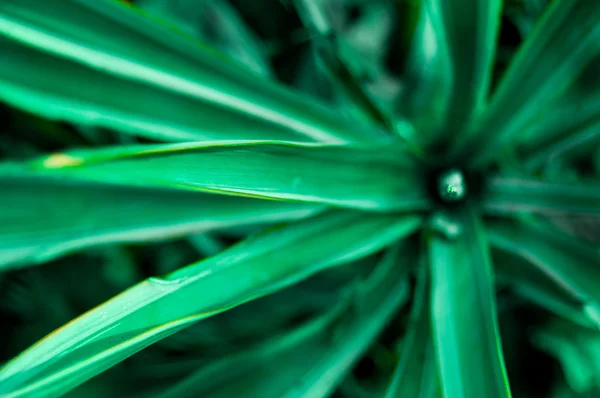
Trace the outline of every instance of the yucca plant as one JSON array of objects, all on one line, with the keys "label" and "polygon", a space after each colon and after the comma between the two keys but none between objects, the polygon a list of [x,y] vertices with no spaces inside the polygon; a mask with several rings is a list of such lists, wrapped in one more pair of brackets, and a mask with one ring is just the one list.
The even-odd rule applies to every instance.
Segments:
[{"label": "yucca plant", "polygon": [[[211,1],[4,0],[0,2],[0,96],[12,121],[6,124],[1,166],[0,255],[5,364],[0,370],[0,397],[93,396],[340,397],[511,397],[505,362],[531,364],[510,334],[520,323],[531,321],[533,344],[557,357],[566,371],[550,376],[554,397],[599,392],[600,261],[596,220],[600,213],[599,155],[600,127],[600,2],[596,0],[513,1],[485,0],[361,1],[357,0]],[[514,396],[529,396],[519,372],[533,372],[522,365],[511,378]],[[30,344],[55,327],[60,327],[21,353],[10,350]],[[500,342],[499,321],[507,318],[511,326]],[[525,307],[538,321],[514,316]],[[520,39],[511,41],[504,28],[516,30]]]}]

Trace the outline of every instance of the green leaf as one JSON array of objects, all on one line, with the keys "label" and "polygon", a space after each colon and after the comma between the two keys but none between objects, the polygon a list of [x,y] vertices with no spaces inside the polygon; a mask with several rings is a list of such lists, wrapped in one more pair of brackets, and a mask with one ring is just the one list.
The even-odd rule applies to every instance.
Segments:
[{"label": "green leaf", "polygon": [[568,183],[549,181],[528,177],[510,176],[504,177],[500,176],[491,179],[488,184],[484,204],[486,210],[493,213],[514,213],[518,212],[553,213],[563,213],[589,215],[600,214],[600,184],[596,181]]},{"label": "green leaf", "polygon": [[177,271],[165,277],[148,279],[65,325],[24,352],[0,370],[0,394],[7,397],[26,396],[55,396],[65,392],[147,346],[199,320],[294,284],[321,270],[369,255],[415,231],[422,224],[419,216],[379,215],[366,215],[361,212],[338,211],[328,213],[290,225],[272,229],[252,237],[215,256]]},{"label": "green leaf", "polygon": [[528,37],[515,56],[493,96],[490,105],[481,122],[472,132],[477,133],[475,139],[483,148],[478,151],[477,161],[484,161],[498,151],[498,144],[506,144],[532,120],[547,105],[560,96],[579,76],[587,65],[597,56],[600,49],[600,26],[597,22],[600,18],[600,3],[596,0],[554,0],[545,12],[534,31]]},{"label": "green leaf", "polygon": [[411,317],[407,333],[402,342],[399,360],[385,394],[385,398],[429,398],[440,397],[439,384],[436,361],[431,329],[430,297],[428,275],[424,263],[417,278],[416,296],[412,304]]},{"label": "green leaf", "polygon": [[498,329],[497,312],[492,268],[490,262],[485,234],[476,216],[469,210],[464,210],[461,219],[461,233],[453,238],[442,236],[434,232],[429,238],[429,252],[432,277],[432,317],[435,346],[444,396],[449,398],[460,397],[511,397],[510,390],[506,374]]},{"label": "green leaf", "polygon": [[429,8],[424,6],[421,1],[409,2],[395,2],[397,13],[404,22],[401,27],[407,38],[399,37],[400,43],[393,53],[397,55],[407,52],[403,70],[402,82],[402,88],[396,97],[395,111],[413,124],[418,134],[414,134],[413,140],[424,146],[435,144],[440,135],[449,133],[444,129],[444,115],[448,104],[449,90],[446,73],[448,72],[446,54],[438,50],[438,40],[433,25],[433,14]]},{"label": "green leaf", "polygon": [[534,172],[558,160],[564,162],[575,156],[588,152],[592,148],[600,141],[600,72],[600,56],[597,56],[588,66],[568,92],[546,108],[516,139],[519,153],[530,171]]},{"label": "green leaf", "polygon": [[159,395],[161,398],[195,396],[225,397],[242,396],[271,397],[322,397],[330,395],[397,309],[408,297],[408,286],[406,277],[411,266],[405,258],[407,253],[396,246],[387,252],[366,280],[349,287],[338,303],[325,314],[290,332],[260,345],[224,358],[199,370]]},{"label": "green leaf", "polygon": [[420,181],[416,163],[405,152],[388,147],[359,148],[350,146],[334,146],[311,144],[230,141],[157,145],[124,146],[104,149],[74,151],[67,154],[54,154],[31,163],[37,173],[100,182],[108,182],[126,185],[164,187],[284,200],[291,200],[330,204],[338,206],[374,210],[425,209],[429,205],[424,185]]},{"label": "green leaf", "polygon": [[79,248],[115,242],[145,242],[149,240],[178,237],[195,232],[246,224],[275,222],[307,217],[321,210],[321,206],[290,202],[281,202],[172,190],[118,186],[27,175],[15,176],[0,172],[0,179],[3,193],[0,197],[0,271],[10,267],[42,262]]},{"label": "green leaf", "polygon": [[[382,137],[381,133],[350,123],[338,114],[330,111],[313,99],[299,95],[273,82],[259,78],[196,42],[148,18],[133,8],[117,1],[101,0],[97,1],[71,0],[56,2],[29,0],[8,0],[0,3],[0,35],[5,36],[0,42],[6,58],[0,69],[0,99],[43,116],[115,128],[156,138],[183,140],[213,138],[250,137],[268,139],[298,139],[337,142],[375,140]],[[166,112],[176,108],[174,121]]]},{"label": "green leaf", "polygon": [[[302,369],[310,364],[312,359],[312,353],[320,349],[325,349],[332,338],[332,330],[339,321],[344,311],[349,308],[350,300],[346,299],[340,301],[327,312],[301,325],[282,335],[278,335],[268,339],[265,342],[220,358],[194,371],[190,375],[156,395],[159,398],[197,396],[238,396],[249,393],[249,389],[262,391],[262,397],[269,390],[284,389],[286,384],[295,382],[299,375],[291,371],[294,367]],[[282,367],[286,367],[286,372],[281,372]]]},{"label": "green leaf", "polygon": [[600,254],[594,248],[583,243],[575,238],[544,223],[527,220],[518,223],[500,222],[492,224],[489,233],[491,243],[496,247],[520,257],[526,260],[545,274],[583,303],[585,313],[596,326],[600,326]]},{"label": "green leaf", "polygon": [[429,0],[425,3],[428,8],[436,38],[438,49],[445,58],[443,61],[450,90],[447,120],[445,129],[452,132],[453,143],[462,141],[459,134],[470,122],[472,118],[477,116],[486,103],[491,77],[501,17],[502,5],[502,0],[463,0],[451,2],[440,0]]},{"label": "green leaf", "polygon": [[585,396],[595,396],[594,389],[600,389],[600,335],[597,330],[586,329],[563,321],[557,320],[536,331],[533,337],[533,344],[555,357],[560,361],[566,380],[572,389],[580,394],[589,393]]},{"label": "green leaf", "polygon": [[234,7],[226,1],[218,0],[205,1],[189,0],[180,0],[175,2],[166,0],[137,0],[135,5],[159,18],[172,22],[177,28],[202,42],[206,43],[255,73],[269,78],[272,74],[266,50],[254,32],[250,29]]},{"label": "green leaf", "polygon": [[[312,0],[294,0],[299,15],[313,36],[312,43],[318,65],[322,67],[326,75],[343,96],[344,100],[359,111],[361,116],[370,122],[378,125],[386,131],[396,132],[402,137],[401,130],[396,131],[396,124],[391,117],[371,96],[366,90],[364,86],[348,65],[363,57],[348,44],[340,32],[335,31],[329,15],[324,11],[325,3]],[[415,148],[416,153],[420,153],[420,149]],[[363,60],[358,62],[363,64],[367,62]]]},{"label": "green leaf", "polygon": [[575,323],[588,327],[594,326],[584,312],[583,303],[568,290],[536,268],[531,266],[526,260],[503,251],[497,250],[493,257],[497,285],[508,286],[520,296],[556,315]]}]

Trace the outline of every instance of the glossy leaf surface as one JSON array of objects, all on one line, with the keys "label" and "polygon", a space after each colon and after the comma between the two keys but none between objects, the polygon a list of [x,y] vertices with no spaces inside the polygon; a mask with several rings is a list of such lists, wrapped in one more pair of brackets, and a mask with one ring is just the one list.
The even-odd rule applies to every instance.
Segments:
[{"label": "glossy leaf surface", "polygon": [[421,218],[414,216],[377,215],[366,217],[361,213],[339,211],[325,214],[290,225],[272,229],[252,237],[215,256],[177,271],[165,277],[148,279],[85,314],[48,336],[13,360],[0,370],[0,393],[5,397],[28,396],[55,396],[65,392],[147,346],[199,320],[296,283],[325,268],[366,256],[415,231],[421,225]]},{"label": "glossy leaf surface", "polygon": [[[197,138],[205,138],[213,128],[211,138],[223,138],[235,128],[242,129],[248,120],[257,132],[261,123],[269,133],[282,129],[303,137],[331,142],[363,141],[370,135],[375,140],[378,134],[353,125],[310,99],[294,93],[272,82],[258,78],[197,43],[146,17],[131,7],[116,1],[102,0],[93,2],[76,0],[59,1],[11,0],[0,3],[0,34],[10,39],[12,48],[18,43],[27,46],[28,50],[16,50],[10,57],[13,66],[27,62],[35,69],[18,70],[10,67],[3,68],[2,96],[4,100],[26,109],[56,118],[67,118],[78,122],[101,123],[105,126],[142,132],[156,128],[145,124],[152,116],[125,114],[109,116],[117,110],[112,102],[107,103],[105,84],[119,87],[122,81],[128,86],[118,91],[132,96],[130,101],[141,98],[157,106],[167,103],[174,96],[184,97],[178,111],[187,120],[204,117],[204,125],[219,116],[219,123],[212,124]],[[56,63],[46,70],[50,73],[62,71],[87,84],[87,89],[82,91],[82,99],[78,98],[77,80],[71,81],[67,87],[57,87],[51,76],[38,76],[35,65],[46,61]],[[168,126],[177,123],[157,118],[157,123],[166,125],[162,131],[150,131],[150,135],[170,137]],[[190,139],[195,133],[176,131],[177,138]],[[44,104],[51,104],[51,110],[45,110]],[[136,108],[140,114],[144,108]],[[104,115],[107,106],[109,115]]]},{"label": "glossy leaf surface", "polygon": [[439,236],[436,232],[429,237],[429,259],[432,278],[432,314],[433,332],[442,388],[445,397],[511,397],[499,336],[492,268],[490,262],[485,234],[479,220],[469,210],[465,210],[459,220],[461,231],[456,237]]},{"label": "glossy leaf surface", "polygon": [[415,163],[402,150],[394,151],[390,148],[383,152],[379,147],[363,148],[309,144],[230,141],[164,145],[122,147],[88,151],[75,151],[65,154],[54,154],[30,164],[41,174],[128,185],[163,187],[283,200],[293,200],[372,210],[423,209],[429,207],[425,189],[415,168]]}]

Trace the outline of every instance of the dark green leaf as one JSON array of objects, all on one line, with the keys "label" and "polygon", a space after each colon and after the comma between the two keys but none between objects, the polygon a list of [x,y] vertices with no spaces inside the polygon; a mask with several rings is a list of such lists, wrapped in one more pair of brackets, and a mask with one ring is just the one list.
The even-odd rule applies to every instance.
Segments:
[{"label": "dark green leaf", "polygon": [[265,48],[254,33],[245,23],[237,11],[228,1],[216,0],[205,1],[189,0],[170,1],[166,0],[137,0],[135,5],[159,18],[172,22],[177,28],[218,50],[240,64],[257,74],[264,76],[271,76],[272,74]]},{"label": "dark green leaf", "polygon": [[540,213],[575,213],[583,215],[595,215],[600,214],[600,183],[596,181],[568,183],[570,182],[562,182],[546,181],[539,179],[514,176],[516,177],[498,177],[491,179],[487,187],[487,191],[484,203],[486,210],[495,213],[533,212]]},{"label": "dark green leaf", "polygon": [[472,118],[477,116],[486,104],[490,83],[496,47],[496,42],[500,24],[502,5],[502,0],[463,0],[450,2],[441,0],[427,0],[427,5],[436,39],[438,52],[445,58],[443,64],[446,69],[445,74],[449,80],[450,94],[448,98],[448,114],[445,129],[451,132],[451,136],[456,138],[456,143],[461,141],[460,133],[470,122]]},{"label": "dark green leaf", "polygon": [[511,397],[506,373],[498,329],[493,272],[490,262],[485,234],[476,216],[466,209],[461,218],[461,233],[453,238],[439,235],[433,232],[429,239],[429,252],[432,277],[432,317],[435,346],[444,396],[448,398],[461,397]]},{"label": "dark green leaf", "polygon": [[411,317],[408,331],[402,342],[400,350],[400,357],[384,398],[431,398],[440,397],[438,375],[431,328],[430,298],[428,274],[423,263],[417,281],[416,296],[412,304]]},{"label": "dark green leaf", "polygon": [[589,398],[595,396],[594,389],[600,389],[600,335],[597,330],[586,329],[560,320],[557,320],[536,331],[533,337],[533,343],[559,360],[568,383],[573,390],[582,394],[587,393]]},{"label": "dark green leaf", "polygon": [[585,244],[573,237],[555,229],[545,223],[530,221],[523,221],[518,223],[500,222],[491,225],[489,232],[490,239],[493,245],[503,250],[523,258],[551,278],[564,289],[583,303],[585,313],[596,326],[600,325],[600,254],[592,247]]},{"label": "dark green leaf", "polygon": [[213,257],[179,270],[163,278],[151,278],[135,286],[57,330],[7,364],[0,372],[0,395],[8,397],[27,396],[56,396],[69,390],[147,346],[199,320],[294,284],[321,270],[369,255],[415,231],[422,224],[418,216],[367,215],[361,212],[338,211],[324,214],[286,226],[279,227],[254,236]]},{"label": "dark green leaf", "polygon": [[[533,32],[527,38],[514,58],[492,98],[490,106],[479,125],[472,132],[477,133],[475,139],[485,148],[478,152],[477,161],[483,161],[497,152],[499,144],[506,144],[549,104],[558,97],[577,79],[584,69],[600,52],[600,26],[597,22],[600,18],[600,3],[596,0],[555,0],[547,9]],[[461,143],[464,148],[467,143]]]},{"label": "dark green leaf", "polygon": [[583,303],[568,290],[539,270],[528,263],[523,259],[502,251],[497,251],[493,256],[496,275],[496,284],[503,286],[508,286],[520,296],[544,309],[568,320],[584,326],[592,326],[592,322],[584,313]]},{"label": "dark green leaf", "polygon": [[307,217],[320,210],[321,206],[290,202],[279,202],[174,190],[140,188],[81,182],[33,176],[12,176],[8,173],[0,173],[2,192],[0,196],[0,270],[12,266],[39,263],[74,249],[113,242],[145,242],[149,240],[172,238],[200,231],[254,223],[266,223]]}]

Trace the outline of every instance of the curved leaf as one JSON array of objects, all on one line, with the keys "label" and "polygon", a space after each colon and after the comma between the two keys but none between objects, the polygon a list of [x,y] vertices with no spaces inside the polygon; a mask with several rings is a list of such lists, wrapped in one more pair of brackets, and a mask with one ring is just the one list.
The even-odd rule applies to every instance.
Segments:
[{"label": "curved leaf", "polygon": [[524,177],[497,177],[490,180],[484,202],[484,206],[487,211],[495,213],[533,212],[540,213],[570,213],[586,215],[595,215],[600,214],[600,184],[596,181],[568,183],[556,182]]},{"label": "curved leaf", "polygon": [[560,320],[556,320],[535,332],[532,339],[534,345],[547,352],[560,361],[566,380],[573,390],[585,396],[594,396],[600,385],[600,335],[597,330],[586,329]]},{"label": "curved leaf", "polygon": [[418,216],[380,215],[366,215],[360,212],[341,211],[328,213],[256,235],[215,256],[177,271],[163,278],[150,278],[83,315],[48,336],[10,362],[0,370],[0,395],[7,397],[26,396],[55,396],[65,392],[147,346],[199,320],[293,284],[323,269],[369,255],[415,231],[422,224]]},{"label": "curved leaf", "polygon": [[[349,123],[341,115],[331,112],[313,99],[301,96],[273,82],[259,78],[189,39],[147,18],[133,8],[117,1],[103,0],[91,2],[82,0],[49,1],[25,0],[8,0],[0,3],[0,34],[11,40],[7,45],[10,51],[2,50],[10,62],[0,73],[2,100],[45,116],[102,125],[168,139],[229,138],[232,132],[248,138],[242,131],[249,122],[254,131],[260,131],[260,125],[268,132],[265,138],[272,139],[274,133],[281,139],[282,130],[295,137],[333,142],[376,140],[379,133]],[[169,102],[177,97],[179,118],[172,120],[154,117],[141,107],[130,104],[124,108],[122,102],[139,101],[150,102],[153,110]],[[195,120],[196,131],[189,131],[190,120]],[[110,88],[115,88],[113,102],[109,99]],[[155,121],[163,127],[159,131],[153,125]],[[24,64],[29,66],[23,70],[14,67]],[[64,75],[70,76],[67,85],[64,81]],[[180,126],[181,121],[188,121],[188,126]],[[38,76],[42,64],[45,72]],[[204,126],[198,136],[198,125]]]},{"label": "curved leaf", "polygon": [[443,64],[446,70],[450,92],[448,99],[446,130],[452,132],[456,142],[461,142],[460,133],[482,109],[486,102],[489,89],[496,47],[496,41],[499,31],[502,7],[502,0],[464,0],[449,2],[441,0],[429,0],[426,2],[437,40],[437,46],[441,56],[445,57]]},{"label": "curved leaf", "polygon": [[502,251],[497,251],[494,256],[494,262],[497,285],[507,285],[520,296],[556,315],[575,323],[588,327],[593,325],[584,312],[583,303],[561,286],[538,269],[531,266],[523,259]]},{"label": "curved leaf", "polygon": [[429,258],[432,276],[432,318],[436,353],[444,396],[449,398],[460,397],[511,397],[499,335],[493,273],[489,258],[487,242],[479,220],[467,209],[462,215],[460,234],[454,237],[441,236],[434,232],[429,238]]},{"label": "curved leaf", "polygon": [[294,200],[328,204],[345,207],[376,210],[428,208],[428,202],[424,185],[420,181],[414,160],[401,151],[395,151],[390,148],[363,148],[310,144],[230,141],[160,145],[144,145],[72,152],[65,154],[53,154],[30,164],[40,174],[127,185],[164,187],[284,200]]},{"label": "curved leaf", "polygon": [[[399,264],[407,253],[396,246],[385,253],[381,261],[362,283],[350,286],[335,306],[324,315],[283,336],[277,337],[261,345],[225,358],[198,370],[174,386],[156,395],[161,398],[194,396],[215,397],[250,396],[263,397],[324,397],[333,392],[343,377],[351,368],[399,305],[408,298],[407,272],[411,269],[410,264]],[[286,370],[282,375],[281,368]]]},{"label": "curved leaf", "polygon": [[600,325],[600,255],[594,248],[583,243],[572,237],[553,228],[545,223],[535,223],[531,221],[518,223],[499,222],[492,225],[489,231],[490,241],[494,246],[525,259],[557,283],[564,289],[583,303],[585,313],[596,326]]},{"label": "curved leaf", "polygon": [[439,384],[434,348],[431,330],[430,301],[428,274],[423,267],[417,277],[416,296],[412,305],[410,322],[407,334],[402,342],[399,360],[385,394],[385,398],[431,398],[440,397]]},{"label": "curved leaf", "polygon": [[492,156],[497,150],[499,144],[507,144],[509,140],[552,101],[561,95],[579,76],[584,69],[600,52],[600,26],[597,22],[600,18],[600,3],[596,0],[554,0],[548,8],[535,29],[528,37],[515,56],[493,96],[490,105],[481,123],[472,131],[478,134],[473,138],[485,149],[479,151],[476,161],[481,162]]},{"label": "curved leaf", "polygon": [[2,192],[0,196],[0,271],[11,267],[39,263],[79,248],[114,242],[138,242],[176,237],[196,232],[245,224],[274,222],[308,217],[323,208],[319,206],[289,202],[278,202],[172,190],[106,185],[27,175],[15,176],[0,173]]}]

